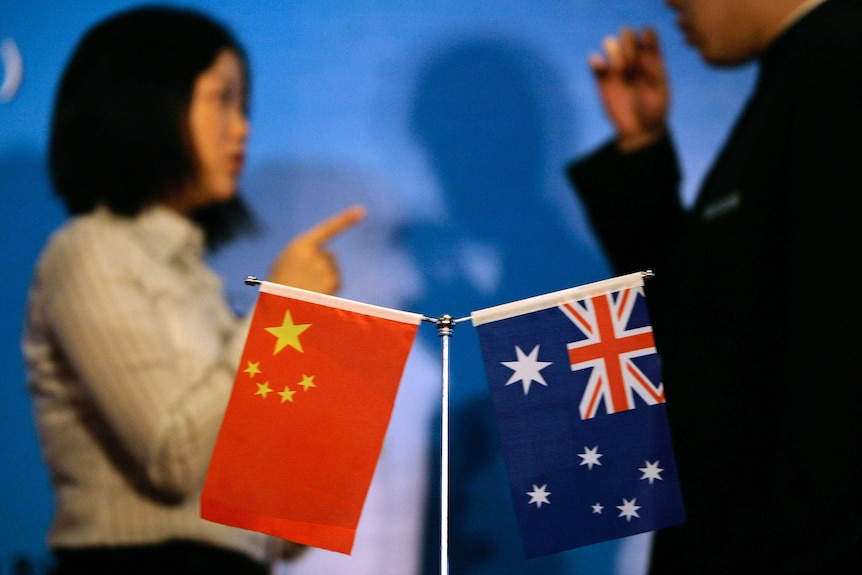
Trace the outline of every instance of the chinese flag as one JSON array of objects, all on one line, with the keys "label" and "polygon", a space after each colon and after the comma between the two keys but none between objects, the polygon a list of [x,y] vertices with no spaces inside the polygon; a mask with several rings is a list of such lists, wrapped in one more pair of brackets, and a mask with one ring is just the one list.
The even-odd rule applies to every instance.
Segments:
[{"label": "chinese flag", "polygon": [[201,512],[203,519],[273,535],[288,540],[347,554],[351,552],[356,529],[383,442],[403,370],[422,316],[266,282],[262,282],[236,379],[211,459],[201,499]]}]

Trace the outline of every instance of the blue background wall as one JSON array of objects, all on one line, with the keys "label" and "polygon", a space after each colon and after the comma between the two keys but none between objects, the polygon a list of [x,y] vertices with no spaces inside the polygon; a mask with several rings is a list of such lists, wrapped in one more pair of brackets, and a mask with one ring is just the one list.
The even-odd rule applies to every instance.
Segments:
[{"label": "blue background wall", "polygon": [[[609,272],[576,200],[562,179],[562,163],[602,142],[610,134],[586,66],[586,55],[623,24],[654,24],[661,34],[674,87],[672,125],[686,173],[684,200],[689,201],[753,81],[753,70],[711,71],[680,41],[670,14],[658,0],[499,0],[490,4],[475,0],[312,0],[294,3],[259,0],[211,0],[183,4],[201,7],[229,24],[248,49],[253,70],[252,135],[243,188],[250,204],[262,217],[264,233],[214,254],[213,263],[224,276],[226,292],[238,310],[249,309],[257,292],[241,283],[246,274],[266,275],[270,256],[290,237],[325,215],[357,201],[370,206],[369,220],[333,243],[343,262],[346,297],[435,316],[448,313],[461,318],[476,309],[608,277]],[[29,273],[48,232],[63,221],[63,212],[50,193],[45,167],[45,149],[52,96],[62,67],[84,30],[105,15],[135,3],[116,0],[65,2],[5,0],[0,8],[0,42],[12,39],[24,58],[24,81],[13,98],[0,102],[0,263],[5,285],[0,303],[0,356],[5,374],[0,380],[0,573],[10,572],[20,557],[39,564],[46,560],[44,538],[51,512],[50,490],[39,456],[18,346]],[[408,366],[381,465],[370,496],[367,515],[387,518],[375,524],[364,516],[356,549],[386,548],[387,534],[403,519],[406,536],[417,539],[415,494],[425,488],[428,450],[439,393],[439,339],[433,327],[424,327]],[[474,332],[466,323],[452,338],[452,406],[469,419],[471,405],[486,396]],[[647,542],[616,542],[570,552],[554,559],[567,572],[612,573],[637,571],[642,565]],[[506,495],[489,490],[487,505],[507,520]],[[472,430],[454,421],[455,430],[469,447]]]}]

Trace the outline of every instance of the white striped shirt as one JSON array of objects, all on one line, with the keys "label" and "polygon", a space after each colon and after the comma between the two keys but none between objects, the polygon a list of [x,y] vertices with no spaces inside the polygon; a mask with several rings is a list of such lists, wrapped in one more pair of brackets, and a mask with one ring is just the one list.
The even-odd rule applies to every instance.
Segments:
[{"label": "white striped shirt", "polygon": [[232,314],[222,295],[221,282],[204,261],[203,231],[186,218],[166,208],[156,206],[134,218],[118,217],[103,209],[73,219],[51,237],[38,262],[31,288],[23,345],[43,457],[49,469],[55,495],[55,514],[49,534],[49,546],[68,548],[85,546],[150,544],[179,538],[204,542],[246,553],[261,561],[266,560],[269,537],[200,519],[199,497],[217,432],[227,403],[248,324]]}]

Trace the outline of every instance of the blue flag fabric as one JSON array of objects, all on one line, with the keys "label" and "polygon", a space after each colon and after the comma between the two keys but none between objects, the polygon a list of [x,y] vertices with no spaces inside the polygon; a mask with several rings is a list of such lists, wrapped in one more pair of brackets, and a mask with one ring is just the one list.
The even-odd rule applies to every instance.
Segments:
[{"label": "blue flag fabric", "polygon": [[648,273],[637,273],[474,312],[470,316],[477,329],[508,470],[512,497],[526,557],[536,557],[670,526],[686,521],[665,407],[664,391],[643,289],[643,279]]}]

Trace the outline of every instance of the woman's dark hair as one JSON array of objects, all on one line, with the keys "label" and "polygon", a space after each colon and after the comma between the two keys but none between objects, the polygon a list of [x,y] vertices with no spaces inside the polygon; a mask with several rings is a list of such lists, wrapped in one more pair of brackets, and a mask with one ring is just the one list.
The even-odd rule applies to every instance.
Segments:
[{"label": "woman's dark hair", "polygon": [[[196,77],[212,65],[221,50],[230,49],[240,56],[248,83],[248,67],[245,52],[227,28],[204,14],[181,8],[150,6],[131,9],[108,18],[89,30],[77,46],[60,81],[53,112],[49,153],[50,170],[56,192],[71,215],[85,213],[102,204],[118,215],[134,216],[150,204],[179,192],[189,183],[197,181],[198,165],[188,128],[188,113]],[[193,216],[204,228],[211,246],[228,239],[236,232],[251,226],[251,217],[239,198],[207,208]]]}]

